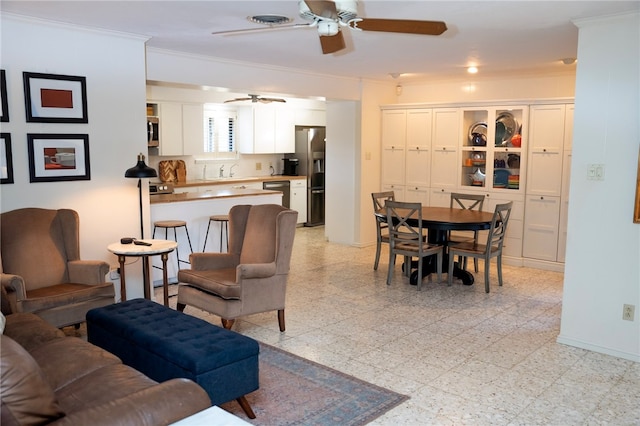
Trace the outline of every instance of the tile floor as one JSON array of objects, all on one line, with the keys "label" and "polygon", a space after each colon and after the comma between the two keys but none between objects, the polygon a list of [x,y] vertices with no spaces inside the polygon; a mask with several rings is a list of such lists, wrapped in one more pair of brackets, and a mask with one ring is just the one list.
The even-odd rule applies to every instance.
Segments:
[{"label": "tile floor", "polygon": [[[504,287],[498,287],[493,263],[490,295],[484,292],[482,265],[474,286],[463,286],[459,281],[449,288],[446,283],[424,282],[422,292],[417,292],[400,273],[400,258],[391,287],[385,284],[388,251],[383,248],[379,270],[372,271],[375,247],[361,249],[325,242],[323,227],[297,229],[288,288],[285,333],[279,333],[276,312],[250,316],[236,322],[233,330],[365,380],[410,396],[409,400],[374,421],[376,425],[640,425],[640,364],[556,343],[560,322],[563,277],[561,273],[504,266]],[[219,324],[219,318],[187,306],[186,312]],[[160,289],[156,289],[157,300],[161,300]]]}]

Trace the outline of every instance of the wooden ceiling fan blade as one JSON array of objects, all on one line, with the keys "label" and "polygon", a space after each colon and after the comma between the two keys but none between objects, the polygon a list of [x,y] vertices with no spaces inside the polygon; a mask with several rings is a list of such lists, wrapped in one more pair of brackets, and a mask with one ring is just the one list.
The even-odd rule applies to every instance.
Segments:
[{"label": "wooden ceiling fan blade", "polygon": [[446,31],[447,27],[445,23],[441,21],[398,20],[390,19],[373,19],[367,18],[360,21],[352,21],[349,26],[367,31],[392,32],[410,34],[433,35],[439,35]]},{"label": "wooden ceiling fan blade", "polygon": [[259,100],[259,101],[264,103],[277,102],[286,103],[286,101],[285,99],[277,98],[272,98],[262,97],[257,99]]},{"label": "wooden ceiling fan blade", "polygon": [[319,36],[323,54],[327,54],[334,53],[343,49],[346,47],[344,39],[342,32],[339,32],[333,36]]},{"label": "wooden ceiling fan blade", "polygon": [[307,5],[313,14],[320,17],[332,19],[338,19],[338,14],[335,3],[333,1],[319,0],[305,0],[306,5]]},{"label": "wooden ceiling fan blade", "polygon": [[246,29],[230,30],[214,32],[210,33],[213,35],[229,36],[230,35],[238,35],[250,33],[256,33],[272,31],[294,28],[303,28],[314,26],[314,23],[308,24],[300,24],[280,25],[276,25],[264,27]]}]

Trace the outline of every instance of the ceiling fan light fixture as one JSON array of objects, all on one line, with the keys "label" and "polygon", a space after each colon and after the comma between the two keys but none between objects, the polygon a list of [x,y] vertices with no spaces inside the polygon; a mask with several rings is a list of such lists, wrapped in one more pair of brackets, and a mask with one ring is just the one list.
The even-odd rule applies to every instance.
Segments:
[{"label": "ceiling fan light fixture", "polygon": [[331,21],[320,21],[317,26],[319,35],[322,36],[332,36],[336,35],[339,31],[339,26],[337,22]]},{"label": "ceiling fan light fixture", "polygon": [[280,25],[289,23],[294,20],[286,16],[270,14],[266,14],[264,15],[257,15],[246,17],[249,21],[254,23],[272,26]]}]

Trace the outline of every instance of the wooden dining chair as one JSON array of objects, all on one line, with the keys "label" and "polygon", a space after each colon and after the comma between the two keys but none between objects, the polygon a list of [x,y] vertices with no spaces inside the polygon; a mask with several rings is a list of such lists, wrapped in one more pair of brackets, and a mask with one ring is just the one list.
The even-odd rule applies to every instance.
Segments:
[{"label": "wooden dining chair", "polygon": [[[450,198],[450,208],[458,208],[470,210],[482,210],[485,197],[483,194],[475,194],[453,193],[452,191]],[[478,242],[479,231],[450,231],[449,233],[448,240],[449,244],[457,244],[470,241]],[[460,268],[466,269],[466,258],[460,257],[458,260]],[[474,257],[474,268],[475,272],[478,272],[478,259]]]},{"label": "wooden dining chair", "polygon": [[[442,281],[443,248],[439,245],[432,245],[424,240],[422,218],[422,203],[415,203],[401,202],[389,200],[385,205],[389,235],[389,262],[387,280],[387,285],[390,285],[397,255],[405,256],[405,274],[410,275],[412,257],[418,257],[418,276],[417,289],[421,291],[422,281],[422,264],[425,257],[436,255],[438,282]],[[428,279],[431,280],[431,274]]]},{"label": "wooden dining chair", "polygon": [[502,271],[502,256],[503,246],[513,202],[496,205],[487,239],[486,244],[482,244],[472,241],[463,242],[449,247],[448,278],[448,286],[452,285],[454,265],[454,258],[456,255],[466,257],[472,257],[475,259],[484,259],[484,267],[485,289],[486,293],[490,293],[490,283],[489,279],[490,263],[490,259],[495,257],[496,259],[499,286],[503,286]]},{"label": "wooden dining chair", "polygon": [[375,213],[384,209],[385,203],[388,200],[395,201],[395,196],[394,191],[387,191],[385,192],[371,193],[373,202],[374,214],[376,225],[376,252],[374,266],[373,270],[377,270],[379,263],[381,248],[382,243],[389,243],[389,236],[387,230],[388,226],[385,218],[375,215]]}]

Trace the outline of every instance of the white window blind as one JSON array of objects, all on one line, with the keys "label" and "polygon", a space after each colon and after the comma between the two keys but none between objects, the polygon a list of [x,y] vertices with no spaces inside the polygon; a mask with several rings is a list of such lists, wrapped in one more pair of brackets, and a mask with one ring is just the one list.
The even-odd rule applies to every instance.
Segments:
[{"label": "white window blind", "polygon": [[236,115],[235,111],[222,109],[205,108],[204,115],[204,130],[205,134],[204,143],[204,152],[214,154],[213,156],[221,158],[232,158],[236,156],[235,137],[235,131]]}]

